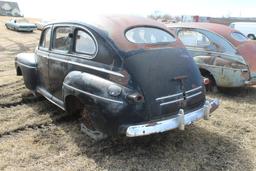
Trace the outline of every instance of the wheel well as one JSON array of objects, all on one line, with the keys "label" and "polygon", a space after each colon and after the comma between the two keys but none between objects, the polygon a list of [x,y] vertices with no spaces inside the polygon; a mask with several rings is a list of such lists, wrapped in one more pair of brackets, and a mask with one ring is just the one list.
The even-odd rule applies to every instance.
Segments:
[{"label": "wheel well", "polygon": [[65,107],[67,112],[71,114],[80,114],[80,113],[83,109],[85,105],[89,105],[93,104],[91,99],[82,100],[79,98],[73,95],[68,95],[65,99]]},{"label": "wheel well", "polygon": [[77,96],[70,95],[66,97],[65,100],[65,107],[67,112],[71,114],[74,114],[79,112],[83,109],[83,105],[79,98],[75,97]]},{"label": "wheel well", "polygon": [[17,67],[16,72],[18,76],[22,75],[22,71],[21,71],[20,67]]},{"label": "wheel well", "polygon": [[211,79],[211,82],[212,80],[215,85],[216,83],[214,76],[208,71],[208,70],[200,68],[201,69],[199,69],[202,76],[207,78]]}]

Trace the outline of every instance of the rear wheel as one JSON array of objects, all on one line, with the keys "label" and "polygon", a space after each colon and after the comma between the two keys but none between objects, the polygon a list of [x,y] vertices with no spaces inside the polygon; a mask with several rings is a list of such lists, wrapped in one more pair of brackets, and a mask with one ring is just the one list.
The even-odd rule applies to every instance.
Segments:
[{"label": "rear wheel", "polygon": [[214,93],[218,92],[218,88],[216,82],[214,78],[210,72],[205,70],[200,70],[202,76],[210,80],[209,81],[209,82],[206,86],[205,84],[206,91],[212,92]]},{"label": "rear wheel", "polygon": [[81,131],[91,138],[96,141],[99,141],[104,139],[107,138],[107,135],[96,129],[95,125],[93,121],[92,116],[93,112],[98,112],[97,107],[95,106],[88,100],[89,101],[84,103],[88,105],[84,105],[79,99],[74,96],[68,96],[66,100],[66,108],[67,112],[73,115],[78,115],[82,118],[80,118],[81,126]]},{"label": "rear wheel", "polygon": [[107,135],[96,129],[93,122],[91,113],[90,111],[92,110],[88,110],[88,109],[84,107],[81,113],[81,131],[83,132],[91,138],[96,141],[100,141],[107,138]]},{"label": "rear wheel", "polygon": [[247,37],[252,40],[255,40],[255,35],[253,34],[249,34]]}]

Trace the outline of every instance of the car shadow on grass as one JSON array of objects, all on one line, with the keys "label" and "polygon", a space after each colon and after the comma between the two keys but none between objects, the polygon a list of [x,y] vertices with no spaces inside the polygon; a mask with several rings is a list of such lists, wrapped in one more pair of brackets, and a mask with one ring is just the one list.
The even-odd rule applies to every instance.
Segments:
[{"label": "car shadow on grass", "polygon": [[79,138],[74,140],[86,156],[93,159],[101,168],[112,170],[112,169],[145,170],[225,170],[252,170],[252,164],[248,155],[243,149],[229,139],[220,135],[206,130],[196,126],[190,126],[187,130],[183,132],[176,130],[168,133],[136,138],[125,138],[114,141],[110,140],[104,141],[100,143],[92,145],[89,148],[86,143],[80,143],[84,141]]},{"label": "car shadow on grass", "polygon": [[[219,133],[213,132],[195,125],[188,126],[185,131],[174,130],[166,133],[136,138],[130,138],[108,139],[99,142],[95,142],[81,132],[78,118],[73,116],[67,115],[63,111],[56,109],[58,110],[49,110],[50,115],[53,119],[53,124],[56,125],[56,129],[65,132],[65,136],[54,133],[52,134],[47,132],[35,137],[46,143],[50,143],[52,148],[59,153],[66,152],[69,147],[68,143],[74,144],[79,149],[76,153],[71,155],[84,158],[84,160],[93,160],[98,168],[110,170],[253,170],[252,158],[239,142],[235,142],[228,137],[224,136]],[[56,115],[63,115],[63,120],[55,120]],[[47,108],[55,108],[50,102]],[[67,143],[65,137],[72,137],[67,141],[73,141]]]}]

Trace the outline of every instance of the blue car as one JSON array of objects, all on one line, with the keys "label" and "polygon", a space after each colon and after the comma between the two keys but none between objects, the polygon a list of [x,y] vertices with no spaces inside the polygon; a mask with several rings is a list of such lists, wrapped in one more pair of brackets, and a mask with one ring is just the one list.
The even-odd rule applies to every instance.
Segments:
[{"label": "blue car", "polygon": [[21,19],[13,19],[5,23],[6,28],[12,30],[17,31],[32,32],[37,29],[37,26],[35,24],[31,23],[30,23],[26,20],[23,18]]}]

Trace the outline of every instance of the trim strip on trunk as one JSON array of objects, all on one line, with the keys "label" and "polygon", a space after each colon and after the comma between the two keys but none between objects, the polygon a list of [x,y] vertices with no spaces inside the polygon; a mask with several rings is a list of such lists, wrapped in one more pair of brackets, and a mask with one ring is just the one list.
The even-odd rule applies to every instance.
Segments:
[{"label": "trim strip on trunk", "polygon": [[[170,95],[156,98],[155,100],[158,101],[170,98],[180,96],[184,93],[178,93],[176,94]],[[198,86],[200,87],[197,87],[193,89],[189,90],[185,92],[187,94],[198,90],[202,88],[202,86]]]}]

